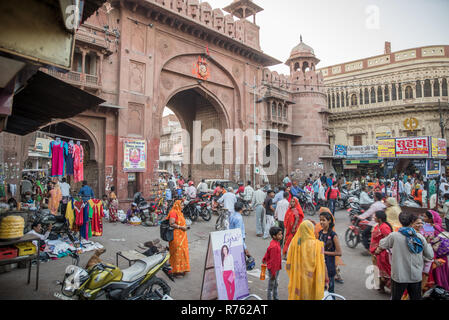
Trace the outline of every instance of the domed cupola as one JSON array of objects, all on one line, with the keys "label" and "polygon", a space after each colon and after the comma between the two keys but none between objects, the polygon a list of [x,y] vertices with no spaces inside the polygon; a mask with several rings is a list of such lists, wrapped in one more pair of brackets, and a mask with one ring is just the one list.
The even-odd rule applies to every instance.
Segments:
[{"label": "domed cupola", "polygon": [[300,38],[300,43],[292,49],[289,59],[284,63],[289,66],[292,73],[300,69],[304,73],[307,69],[311,70],[315,70],[315,66],[321,61],[315,56],[313,48],[309,46],[302,41],[302,35]]}]

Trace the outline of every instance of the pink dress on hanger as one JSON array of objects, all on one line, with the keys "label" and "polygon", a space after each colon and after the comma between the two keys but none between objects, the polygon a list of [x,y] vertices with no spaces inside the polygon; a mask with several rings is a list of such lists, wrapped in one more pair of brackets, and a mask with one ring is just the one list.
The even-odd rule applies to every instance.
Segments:
[{"label": "pink dress on hanger", "polygon": [[83,164],[84,152],[82,145],[75,144],[74,147],[74,178],[75,182],[78,182],[84,180],[83,168]]},{"label": "pink dress on hanger", "polygon": [[50,143],[49,150],[49,156],[51,156],[51,175],[49,176],[54,177],[61,176],[65,175],[65,162],[64,155],[68,155],[68,147],[67,143],[61,140],[59,143],[57,141],[53,141]]}]

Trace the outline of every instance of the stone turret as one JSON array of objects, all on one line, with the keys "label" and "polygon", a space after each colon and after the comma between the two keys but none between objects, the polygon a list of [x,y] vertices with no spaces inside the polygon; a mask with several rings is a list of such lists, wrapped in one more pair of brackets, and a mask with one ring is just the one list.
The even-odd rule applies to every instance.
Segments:
[{"label": "stone turret", "polygon": [[[314,50],[303,42],[301,37],[300,43],[292,50],[289,58],[286,63],[290,68],[290,78],[292,97],[295,104],[292,106],[293,122],[293,133],[302,136],[294,141],[292,146],[293,166],[294,170],[299,169],[301,173],[298,178],[302,179],[310,173],[316,173],[330,170],[330,162],[321,157],[330,155],[330,148],[327,128],[328,124],[327,97],[324,88],[323,77],[321,73],[316,71],[316,66],[320,61],[315,55]],[[323,162],[323,168],[318,164]]]}]

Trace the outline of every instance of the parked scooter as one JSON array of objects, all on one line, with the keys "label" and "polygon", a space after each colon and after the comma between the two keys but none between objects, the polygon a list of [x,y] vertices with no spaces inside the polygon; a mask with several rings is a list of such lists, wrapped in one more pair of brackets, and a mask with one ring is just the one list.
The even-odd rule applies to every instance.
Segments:
[{"label": "parked scooter", "polygon": [[168,296],[171,290],[170,286],[162,279],[155,276],[166,264],[169,259],[169,253],[160,253],[135,261],[133,265],[126,269],[122,270],[116,266],[101,262],[87,269],[82,268],[78,266],[79,260],[79,255],[74,252],[70,254],[76,261],[76,264],[68,266],[63,281],[58,283],[61,287],[61,292],[54,292],[55,297],[64,300],[155,300],[161,299],[156,292],[161,290],[164,296]]},{"label": "parked scooter", "polygon": [[347,246],[352,249],[356,248],[358,244],[362,241],[362,232],[367,228],[369,224],[369,220],[362,220],[358,219],[358,215],[354,213],[351,217],[351,224],[348,228],[345,234],[345,241]]}]

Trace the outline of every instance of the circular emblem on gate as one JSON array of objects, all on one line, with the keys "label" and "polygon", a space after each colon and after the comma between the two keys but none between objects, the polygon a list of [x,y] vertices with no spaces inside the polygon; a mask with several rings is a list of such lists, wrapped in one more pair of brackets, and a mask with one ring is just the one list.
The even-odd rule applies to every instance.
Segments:
[{"label": "circular emblem on gate", "polygon": [[202,63],[199,66],[199,73],[203,78],[207,76],[208,72],[208,66]]},{"label": "circular emblem on gate", "polygon": [[417,129],[419,125],[419,121],[415,118],[408,118],[404,120],[404,127],[408,130],[413,131]]}]

